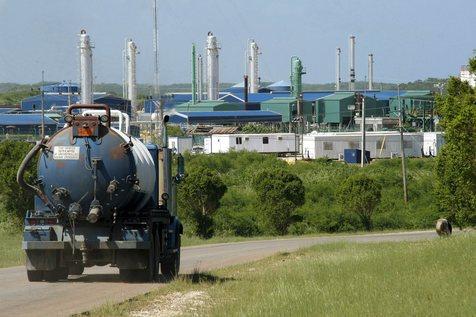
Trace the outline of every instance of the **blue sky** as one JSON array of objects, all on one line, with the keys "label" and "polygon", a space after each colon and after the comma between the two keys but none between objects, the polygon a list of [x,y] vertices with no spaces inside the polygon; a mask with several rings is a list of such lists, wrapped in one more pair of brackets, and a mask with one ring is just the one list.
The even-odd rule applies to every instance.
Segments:
[{"label": "blue sky", "polygon": [[[244,69],[244,53],[248,38],[254,38],[262,50],[260,70],[261,80],[274,81],[289,78],[289,59],[294,54],[300,56],[307,71],[303,81],[310,83],[324,83],[334,81],[335,47],[342,47],[342,76],[345,81],[348,77],[348,37],[352,34],[356,36],[356,71],[358,80],[363,80],[367,70],[367,55],[372,52],[375,57],[375,80],[391,82],[440,77],[458,74],[460,68],[476,48],[476,1],[472,0],[379,0],[159,0],[159,22],[161,83],[188,82],[190,77],[190,45],[194,41],[202,53],[207,31],[214,31],[222,48],[220,54],[220,81],[225,82],[240,82]],[[122,82],[121,53],[125,37],[132,37],[139,47],[137,79],[142,83],[151,83],[153,78],[152,27],[152,0],[0,0],[0,82],[37,83],[41,78],[41,69],[46,70],[46,80],[78,80],[78,62],[77,42],[80,29],[85,28],[95,44],[94,55],[94,75],[97,82]]]}]

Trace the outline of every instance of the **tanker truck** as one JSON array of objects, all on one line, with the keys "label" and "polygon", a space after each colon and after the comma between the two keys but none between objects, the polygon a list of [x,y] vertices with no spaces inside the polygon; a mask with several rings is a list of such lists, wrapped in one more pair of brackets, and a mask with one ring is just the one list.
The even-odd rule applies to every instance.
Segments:
[{"label": "tanker truck", "polygon": [[[24,188],[35,193],[34,209],[26,211],[22,247],[26,253],[27,276],[29,281],[55,281],[82,274],[85,267],[109,265],[118,268],[120,276],[124,281],[143,280],[153,281],[161,274],[170,277],[177,275],[180,267],[180,244],[183,227],[176,214],[176,186],[184,177],[184,158],[178,155],[176,173],[172,172],[173,155],[171,149],[153,144],[146,144],[116,128],[111,127],[111,109],[106,105],[71,105],[65,115],[65,126],[49,138],[38,142],[24,158],[17,173],[17,181]],[[24,173],[30,163],[37,160],[37,180],[28,180]]]}]

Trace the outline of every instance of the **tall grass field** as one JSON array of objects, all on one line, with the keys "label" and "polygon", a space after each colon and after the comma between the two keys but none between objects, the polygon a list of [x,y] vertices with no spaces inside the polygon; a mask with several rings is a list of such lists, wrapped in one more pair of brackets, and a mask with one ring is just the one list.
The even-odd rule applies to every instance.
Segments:
[{"label": "tall grass field", "polygon": [[199,272],[182,276],[173,282],[153,292],[118,305],[108,305],[86,314],[94,316],[147,316],[160,315],[174,305],[176,315],[213,316],[449,316],[476,316],[476,268],[474,264],[476,259],[476,233],[466,233],[454,237],[429,241],[361,244],[341,243],[317,246],[293,253],[283,253],[260,261],[207,273]]}]

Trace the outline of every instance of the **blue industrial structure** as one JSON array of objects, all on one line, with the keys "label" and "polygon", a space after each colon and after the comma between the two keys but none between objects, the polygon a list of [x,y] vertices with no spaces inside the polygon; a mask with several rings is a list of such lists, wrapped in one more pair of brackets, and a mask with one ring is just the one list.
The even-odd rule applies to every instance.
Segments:
[{"label": "blue industrial structure", "polygon": [[[44,95],[44,110],[56,109],[60,109],[62,108],[66,109],[69,105],[69,103],[74,104],[80,100],[80,96],[76,94],[70,94],[72,95],[64,94],[48,93]],[[99,104],[105,104],[111,107],[111,109],[116,109],[124,112],[131,113],[130,101],[112,95],[102,94],[94,94],[94,103]],[[41,105],[42,97],[40,94],[35,96],[29,97],[21,101],[21,111],[34,111],[41,110]]]},{"label": "blue industrial structure", "polygon": [[218,111],[212,112],[208,111],[204,112],[178,112],[170,115],[169,122],[178,124],[182,123],[195,124],[236,124],[254,122],[281,122],[282,118],[281,114],[271,111],[266,111],[257,110],[253,111]]},{"label": "blue industrial structure", "polygon": [[79,85],[75,83],[68,83],[62,82],[64,83],[58,83],[46,85],[41,86],[40,90],[46,93],[79,93],[80,89]]},{"label": "blue industrial structure", "polygon": [[[0,133],[4,134],[8,133],[11,134],[31,134],[35,135],[40,134],[42,121],[42,117],[41,114],[0,114]],[[47,134],[51,134],[57,131],[58,127],[58,122],[50,118],[45,116],[44,120],[45,126],[45,131]]]},{"label": "blue industrial structure", "polygon": [[[344,149],[344,161],[347,163],[361,163],[361,150],[359,149]],[[365,158],[366,162],[364,163],[369,163],[371,158],[370,157],[370,151],[365,150]]]}]

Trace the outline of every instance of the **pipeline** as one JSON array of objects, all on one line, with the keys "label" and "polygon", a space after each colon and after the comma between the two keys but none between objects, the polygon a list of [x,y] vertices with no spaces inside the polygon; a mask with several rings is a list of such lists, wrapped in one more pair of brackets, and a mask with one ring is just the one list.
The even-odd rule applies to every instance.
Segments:
[{"label": "pipeline", "polygon": [[24,174],[30,162],[37,154],[41,149],[45,148],[45,144],[46,140],[43,140],[36,144],[25,157],[19,167],[17,174],[17,182],[21,187],[27,191],[33,192],[35,194],[41,199],[44,204],[52,210],[55,210],[54,206],[51,203],[47,197],[40,188],[39,188],[27,183],[24,179]]}]

